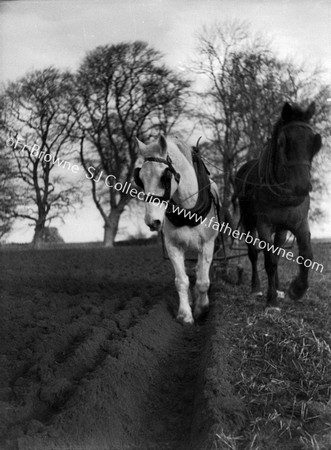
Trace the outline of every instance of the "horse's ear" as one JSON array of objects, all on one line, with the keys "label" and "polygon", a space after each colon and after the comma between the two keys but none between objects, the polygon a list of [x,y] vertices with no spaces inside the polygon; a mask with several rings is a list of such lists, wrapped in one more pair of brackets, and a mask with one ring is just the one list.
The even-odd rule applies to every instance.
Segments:
[{"label": "horse's ear", "polygon": [[161,155],[163,155],[165,156],[167,152],[167,142],[165,136],[161,134],[159,138],[158,143],[161,149]]},{"label": "horse's ear", "polygon": [[285,122],[290,120],[292,115],[292,109],[291,105],[287,102],[286,102],[283,107],[281,115],[282,118]]},{"label": "horse's ear", "polygon": [[145,151],[146,147],[146,145],[137,138],[135,138],[136,143],[138,148],[141,154],[142,153]]},{"label": "horse's ear", "polygon": [[305,118],[306,120],[310,120],[313,115],[315,114],[316,108],[315,102],[312,102],[308,107],[305,113]]}]

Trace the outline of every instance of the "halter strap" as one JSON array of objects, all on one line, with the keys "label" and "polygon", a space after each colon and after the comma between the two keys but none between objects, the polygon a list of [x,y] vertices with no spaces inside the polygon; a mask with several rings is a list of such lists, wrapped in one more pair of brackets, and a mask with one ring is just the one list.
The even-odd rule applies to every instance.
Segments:
[{"label": "halter strap", "polygon": [[[144,159],[144,162],[157,162],[162,163],[168,166],[168,170],[170,170],[173,175],[176,182],[179,183],[181,177],[180,173],[177,172],[174,167],[171,159],[169,155],[167,155],[167,158],[155,157],[148,157]],[[169,201],[171,198],[171,183],[167,183],[167,184],[168,185],[164,186],[165,190],[164,194],[165,195],[161,196],[152,195],[151,200],[155,198],[158,198],[161,202],[164,201]]]},{"label": "halter strap", "polygon": [[[304,122],[298,121],[294,121],[283,125],[282,130],[289,128],[292,126],[298,127],[302,127],[308,129],[313,132],[314,132],[313,127],[309,124]],[[283,164],[288,167],[292,166],[301,165],[306,166],[310,168],[312,163],[308,160],[290,160],[292,161],[287,161]]]},{"label": "halter strap", "polygon": [[180,177],[180,175],[175,169],[173,165],[172,161],[169,155],[167,155],[167,158],[155,157],[148,157],[144,159],[144,162],[149,162],[147,161],[154,162],[159,162],[164,164],[168,166],[169,169],[173,174],[176,182],[179,183],[181,175]]},{"label": "halter strap", "polygon": [[294,121],[287,123],[282,126],[282,130],[283,130],[292,126],[298,126],[302,127],[307,128],[313,132],[314,131],[312,126],[309,124],[304,122],[298,121]]},{"label": "halter strap", "polygon": [[308,166],[310,169],[311,165],[311,162],[307,160],[302,161],[296,160],[292,160],[284,163],[285,166],[292,166],[301,165]]},{"label": "halter strap", "polygon": [[[269,173],[268,169],[272,164],[272,155],[270,151],[268,151],[266,156],[265,167],[265,171],[261,171],[262,166],[261,163],[261,157],[258,161],[258,172],[260,180],[260,185],[265,186],[274,197],[278,200],[284,197],[291,198],[293,203],[296,199],[299,201],[301,196],[297,196],[286,187],[286,183],[279,183],[276,179],[274,175]],[[308,123],[297,120],[288,123],[282,124],[279,132],[279,136],[283,131],[285,136],[285,131],[293,127],[297,127],[304,128],[314,133],[313,127]],[[311,169],[311,163],[308,159],[300,160],[292,160],[288,161],[283,158],[280,165],[285,168],[296,166],[305,166]]]}]

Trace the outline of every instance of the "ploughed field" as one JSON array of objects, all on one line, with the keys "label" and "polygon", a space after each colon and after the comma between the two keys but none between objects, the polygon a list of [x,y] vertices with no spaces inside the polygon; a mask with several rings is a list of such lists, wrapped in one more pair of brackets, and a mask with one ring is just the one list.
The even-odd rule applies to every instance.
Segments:
[{"label": "ploughed field", "polygon": [[[331,244],[314,243],[314,259],[324,265],[324,273],[310,272],[310,289],[302,302],[294,303],[286,297],[282,302],[282,314],[264,315],[264,299],[253,299],[249,293],[249,265],[244,258],[244,285],[236,286],[236,267],[229,266],[228,274],[218,275],[211,290],[211,309],[206,321],[185,328],[174,320],[177,303],[173,271],[169,261],[163,261],[161,245],[118,246],[113,249],[68,247],[36,251],[26,248],[1,249],[0,271],[1,283],[0,319],[1,323],[0,378],[0,448],[6,450],[72,450],[171,449],[175,450],[242,449],[331,449],[330,415],[331,366],[330,337]],[[280,277],[285,289],[297,268],[295,263],[281,259]],[[266,287],[266,277],[263,273],[264,291]]]}]

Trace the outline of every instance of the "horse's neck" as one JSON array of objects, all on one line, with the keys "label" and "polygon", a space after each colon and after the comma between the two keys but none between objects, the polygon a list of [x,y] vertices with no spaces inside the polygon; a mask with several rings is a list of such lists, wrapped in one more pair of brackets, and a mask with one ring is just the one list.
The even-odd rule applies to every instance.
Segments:
[{"label": "horse's neck", "polygon": [[284,175],[285,175],[282,170],[283,165],[283,161],[282,154],[280,154],[280,149],[277,144],[277,140],[273,144],[272,148],[270,150],[269,160],[267,169],[268,173],[269,181],[274,184],[278,184],[282,185],[287,184],[288,180]]},{"label": "horse's neck", "polygon": [[263,178],[265,182],[272,184],[276,184],[280,182],[278,174],[278,170],[277,163],[278,163],[277,152],[278,150],[276,142],[272,138],[264,149],[262,154],[258,161],[259,167],[259,175]]},{"label": "horse's neck", "polygon": [[173,197],[173,201],[184,208],[193,208],[197,202],[198,196],[198,183],[194,167],[190,161],[177,149],[179,148],[173,149],[171,146],[168,150],[174,166],[176,170],[181,176],[178,188]]}]

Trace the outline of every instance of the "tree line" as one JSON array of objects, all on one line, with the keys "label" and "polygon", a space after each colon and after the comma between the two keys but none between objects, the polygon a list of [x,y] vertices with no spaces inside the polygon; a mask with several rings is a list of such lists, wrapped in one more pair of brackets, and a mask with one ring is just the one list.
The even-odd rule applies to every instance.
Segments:
[{"label": "tree line", "polygon": [[[323,83],[320,69],[308,69],[292,61],[280,59],[272,50],[266,39],[253,34],[247,25],[236,22],[219,24],[202,30],[197,38],[196,56],[185,73],[176,71],[165,64],[163,55],[147,43],[139,41],[100,46],[87,53],[75,73],[51,67],[30,72],[21,78],[4,86],[0,98],[0,118],[1,122],[0,143],[0,238],[9,232],[15,220],[22,219],[34,225],[33,243],[37,247],[43,243],[46,226],[56,218],[62,218],[81,203],[86,195],[91,195],[104,223],[104,244],[112,247],[121,215],[132,199],[127,193],[120,192],[94,181],[102,173],[115,176],[121,183],[130,182],[138,157],[134,137],[146,142],[160,134],[182,133],[184,138],[192,127],[199,128],[205,137],[202,152],[211,162],[212,173],[220,188],[223,205],[230,208],[234,185],[234,174],[239,165],[249,159],[257,157],[267,141],[284,101],[308,104],[313,99],[317,106],[314,124],[327,143],[331,131],[329,119],[330,109],[328,86]],[[52,162],[61,158],[79,165],[87,173],[90,166],[95,167],[95,175],[89,182],[75,179]],[[313,176],[315,200],[313,214],[317,217],[321,214],[317,199],[323,189],[322,172],[328,152],[324,152],[314,168]],[[37,153],[29,151],[35,144],[48,158],[39,158]]]}]

